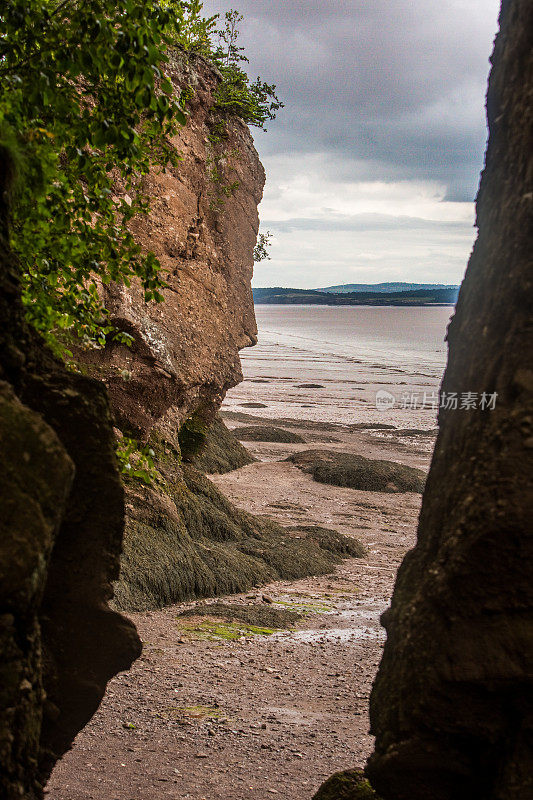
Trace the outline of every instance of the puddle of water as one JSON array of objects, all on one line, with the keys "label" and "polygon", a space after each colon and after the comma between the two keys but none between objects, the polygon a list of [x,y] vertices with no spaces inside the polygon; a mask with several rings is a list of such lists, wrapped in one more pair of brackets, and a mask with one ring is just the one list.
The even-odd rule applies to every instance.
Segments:
[{"label": "puddle of water", "polygon": [[328,644],[326,643],[347,644],[358,642],[362,640],[371,640],[379,642],[384,642],[386,638],[386,632],[381,626],[379,621],[381,613],[387,608],[387,603],[379,602],[362,608],[354,609],[338,610],[331,612],[321,612],[325,615],[335,615],[340,621],[348,623],[349,627],[312,629],[287,632],[271,635],[270,640],[289,640],[295,642]]},{"label": "puddle of water", "polygon": [[363,628],[346,628],[310,630],[305,630],[289,633],[275,634],[270,637],[271,641],[276,639],[289,640],[296,642],[307,643],[316,643],[325,644],[329,643],[346,644],[363,640],[385,641],[386,634],[383,628],[371,628],[365,627]]}]

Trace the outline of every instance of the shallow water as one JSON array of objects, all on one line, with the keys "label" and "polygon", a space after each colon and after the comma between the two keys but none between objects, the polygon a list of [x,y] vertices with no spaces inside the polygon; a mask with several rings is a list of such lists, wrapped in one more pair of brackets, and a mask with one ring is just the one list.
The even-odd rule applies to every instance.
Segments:
[{"label": "shallow water", "polygon": [[[259,333],[257,346],[240,352],[245,381],[229,392],[223,407],[229,410],[250,412],[242,403],[262,401],[268,408],[250,411],[261,418],[288,416],[293,418],[350,423],[365,421],[378,422],[404,427],[433,428],[436,420],[436,396],[447,358],[447,348],[444,339],[453,308],[449,306],[428,307],[314,306],[259,305],[255,308]],[[394,395],[395,406],[384,411],[376,408],[376,393],[380,389]],[[320,388],[300,388],[301,383],[319,383]]]}]

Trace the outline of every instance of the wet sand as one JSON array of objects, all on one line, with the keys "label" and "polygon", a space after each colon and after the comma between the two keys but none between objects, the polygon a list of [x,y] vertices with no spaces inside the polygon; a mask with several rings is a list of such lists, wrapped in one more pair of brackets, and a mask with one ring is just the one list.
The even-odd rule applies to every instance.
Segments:
[{"label": "wet sand", "polygon": [[[331,772],[363,764],[373,745],[368,732],[368,697],[385,639],[378,618],[389,602],[397,566],[414,541],[421,496],[417,494],[364,492],[319,484],[283,459],[293,451],[321,447],[397,461],[427,470],[433,439],[429,434],[353,428],[296,420],[290,426],[309,442],[304,445],[253,442],[246,445],[260,461],[228,474],[211,478],[237,505],[255,513],[266,514],[282,524],[317,524],[357,537],[369,550],[364,558],[345,561],[332,575],[275,584],[223,600],[228,603],[261,604],[304,612],[296,629],[229,640],[192,640],[176,615],[185,609],[211,602],[200,601],[133,616],[144,643],[143,655],[130,671],[114,679],[99,711],[77,739],[72,751],[57,765],[47,791],[53,800],[162,800],[166,798],[201,800],[260,800],[277,795],[287,800],[307,800]],[[226,418],[230,428],[244,423],[244,418]],[[245,419],[264,423],[260,410]]]}]

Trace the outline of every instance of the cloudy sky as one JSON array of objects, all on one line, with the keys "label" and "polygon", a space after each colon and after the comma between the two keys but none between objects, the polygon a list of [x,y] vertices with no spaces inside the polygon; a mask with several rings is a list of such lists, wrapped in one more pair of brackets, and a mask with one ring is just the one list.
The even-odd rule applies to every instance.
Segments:
[{"label": "cloudy sky", "polygon": [[486,141],[484,101],[490,54],[497,27],[499,0],[239,0],[204,0],[205,13],[223,12],[234,6],[244,15],[240,38],[250,59],[249,74],[276,84],[285,106],[266,133],[254,129],[254,139],[267,173],[267,183],[260,211],[263,229],[272,231],[271,260],[256,265],[255,286],[319,287],[341,283],[395,281],[454,283],[461,281],[474,238],[474,204]]}]

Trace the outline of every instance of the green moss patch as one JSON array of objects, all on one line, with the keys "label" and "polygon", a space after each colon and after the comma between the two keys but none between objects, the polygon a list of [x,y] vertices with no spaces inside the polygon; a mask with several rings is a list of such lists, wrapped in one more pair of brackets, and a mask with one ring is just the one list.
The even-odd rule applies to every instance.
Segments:
[{"label": "green moss patch", "polygon": [[302,616],[298,612],[274,608],[263,603],[246,605],[236,604],[210,603],[196,606],[180,613],[177,618],[186,618],[200,615],[220,618],[231,622],[236,621],[243,622],[250,625],[282,630],[292,627]]},{"label": "green moss patch", "polygon": [[231,641],[241,640],[243,637],[266,636],[273,634],[275,629],[252,625],[242,622],[227,622],[221,619],[207,619],[197,616],[189,620],[179,619],[179,629],[181,633],[191,639],[200,640],[207,640],[211,641],[219,639]]},{"label": "green moss patch", "polygon": [[318,601],[317,602],[311,601],[275,600],[274,603],[301,615],[305,615],[320,614],[328,612],[332,610],[334,606],[329,603]]},{"label": "green moss patch", "polygon": [[367,459],[359,455],[326,450],[310,450],[291,455],[287,460],[292,462],[304,472],[311,475],[317,482],[360,490],[386,492],[423,492],[425,481],[425,475],[421,470],[391,461]]},{"label": "green moss patch", "polygon": [[207,721],[228,721],[228,716],[221,708],[204,705],[191,705],[182,707],[171,707],[159,715],[185,723],[195,722],[199,723]]}]

